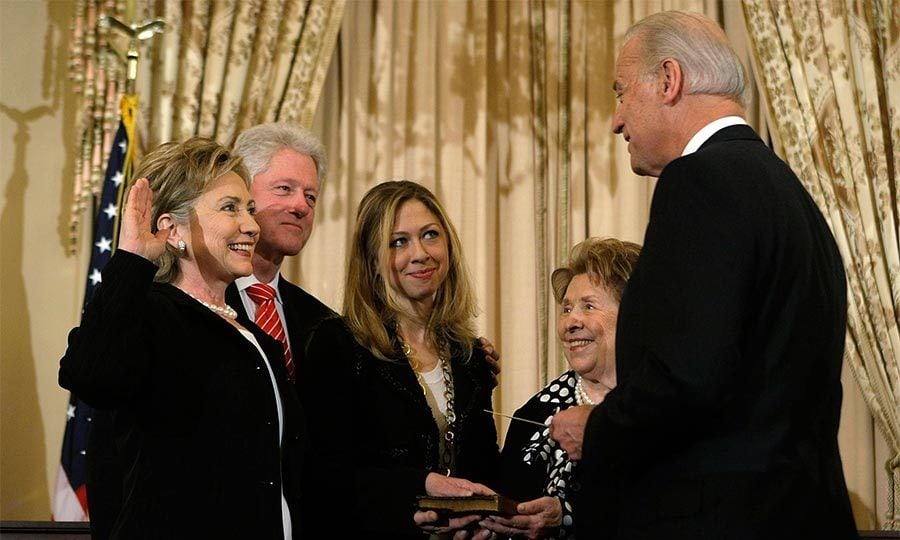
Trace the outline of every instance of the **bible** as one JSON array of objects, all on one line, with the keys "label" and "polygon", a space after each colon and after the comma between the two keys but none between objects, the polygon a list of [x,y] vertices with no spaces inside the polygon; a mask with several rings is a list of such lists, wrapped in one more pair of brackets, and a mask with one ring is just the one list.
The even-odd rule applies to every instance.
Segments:
[{"label": "bible", "polygon": [[441,517],[476,514],[515,515],[518,502],[512,499],[499,495],[476,495],[465,497],[452,497],[430,496],[418,496],[418,509],[424,511],[436,511]]}]

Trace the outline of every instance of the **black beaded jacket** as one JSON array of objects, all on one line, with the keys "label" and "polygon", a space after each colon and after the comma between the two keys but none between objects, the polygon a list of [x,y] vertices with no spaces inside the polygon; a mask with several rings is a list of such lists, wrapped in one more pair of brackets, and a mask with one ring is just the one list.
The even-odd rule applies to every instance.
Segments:
[{"label": "black beaded jacket", "polygon": [[[439,431],[413,369],[398,351],[398,361],[382,361],[358,343],[342,319],[332,318],[322,322],[313,332],[305,352],[305,361],[298,366],[297,387],[301,401],[309,414],[312,477],[320,493],[305,506],[311,513],[306,526],[323,533],[339,531],[368,538],[422,538],[422,533],[413,522],[417,495],[424,495],[425,475],[439,468]],[[455,468],[452,475],[492,486],[498,474],[499,455],[495,425],[491,416],[482,410],[491,408],[492,379],[482,352],[475,348],[471,358],[465,359],[458,353],[451,356],[451,367],[455,393]]]}]

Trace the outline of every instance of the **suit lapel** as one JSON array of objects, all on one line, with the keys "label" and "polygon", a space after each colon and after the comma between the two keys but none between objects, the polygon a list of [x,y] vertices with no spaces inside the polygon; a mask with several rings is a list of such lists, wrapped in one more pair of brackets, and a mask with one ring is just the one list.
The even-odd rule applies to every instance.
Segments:
[{"label": "suit lapel", "polygon": [[226,303],[236,310],[238,314],[237,321],[243,326],[247,327],[247,324],[253,322],[249,318],[244,306],[242,299],[235,283],[231,283],[226,289],[225,298]]},{"label": "suit lapel", "polygon": [[[387,361],[379,359],[357,344],[361,354],[360,359],[365,359],[374,376],[380,379],[396,393],[415,405],[414,410],[424,412],[421,418],[431,422],[430,408],[414,371],[406,359],[402,358],[395,360]],[[394,337],[394,332],[388,329],[389,334]]]},{"label": "suit lapel", "polygon": [[411,367],[404,360],[398,361],[385,361],[378,359],[374,359],[373,370],[376,375],[388,384],[388,386],[410,401],[415,403],[418,409],[430,410],[421,387],[415,374]]},{"label": "suit lapel", "polygon": [[[482,391],[482,387],[485,383],[474,371],[483,367],[484,360],[476,350],[468,362],[463,362],[459,355],[452,358],[451,363],[456,407],[457,429],[473,415],[477,415],[481,412],[476,410],[478,403],[473,397]],[[409,365],[402,360],[391,362],[374,359],[373,372],[398,393],[414,404],[417,411],[422,411],[421,418],[428,426],[433,423],[430,407],[426,399],[415,373]]]},{"label": "suit lapel", "polygon": [[299,361],[299,356],[303,349],[304,342],[303,328],[301,322],[299,299],[292,289],[292,285],[287,281],[283,275],[280,274],[278,284],[279,293],[282,301],[282,307],[285,318],[284,322],[289,338],[291,349],[295,356],[295,362]]}]

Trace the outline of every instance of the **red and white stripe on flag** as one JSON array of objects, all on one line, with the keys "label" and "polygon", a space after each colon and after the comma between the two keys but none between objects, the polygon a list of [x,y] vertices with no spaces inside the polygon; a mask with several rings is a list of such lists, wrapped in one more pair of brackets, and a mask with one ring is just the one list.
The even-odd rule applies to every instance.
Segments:
[{"label": "red and white stripe on flag", "polygon": [[64,468],[60,463],[57,474],[56,488],[54,493],[52,515],[54,521],[87,521],[88,517],[87,512],[87,497],[85,485],[83,483],[77,491],[74,491]]}]

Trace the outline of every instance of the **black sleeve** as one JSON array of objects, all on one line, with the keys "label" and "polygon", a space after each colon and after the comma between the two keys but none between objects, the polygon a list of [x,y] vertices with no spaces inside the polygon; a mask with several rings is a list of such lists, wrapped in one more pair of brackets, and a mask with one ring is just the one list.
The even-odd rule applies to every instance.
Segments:
[{"label": "black sleeve", "polygon": [[[311,478],[320,492],[308,509],[311,514],[308,518],[320,526],[341,524],[357,531],[406,531],[412,534],[420,532],[413,522],[415,496],[424,494],[426,470],[422,469],[395,467],[391,468],[375,467],[359,460],[359,448],[372,442],[359,439],[359,426],[373,412],[373,404],[365,402],[365,396],[344,389],[353,389],[352,381],[359,376],[357,354],[364,353],[340,318],[332,318],[324,321],[311,332],[303,362],[299,366],[297,381],[298,394],[308,415],[311,455],[309,461]],[[348,524],[348,511],[352,514]]]},{"label": "black sleeve", "polygon": [[460,425],[456,435],[458,444],[454,476],[465,478],[471,481],[484,484],[496,490],[499,482],[499,453],[498,440],[494,418],[484,410],[491,410],[493,406],[492,401],[493,381],[482,351],[477,348],[472,350],[472,356],[468,361],[456,363],[453,368],[456,387],[455,407]]},{"label": "black sleeve", "polygon": [[113,256],[103,270],[101,283],[94,297],[85,309],[80,326],[70,331],[66,353],[60,361],[59,385],[71,391],[91,406],[108,409],[133,398],[147,377],[150,365],[150,355],[145,334],[148,311],[148,296],[156,270],[153,263],[139,256],[120,249]]},{"label": "black sleeve", "polygon": [[[544,460],[535,460],[529,463],[524,462],[524,449],[534,442],[533,438],[536,434],[540,437],[546,438],[548,429],[529,424],[512,420],[510,424],[506,436],[501,454],[501,493],[520,502],[529,501],[542,497],[548,482],[548,462]],[[531,420],[543,423],[549,413],[544,414],[543,408],[538,406],[534,397],[514,413],[515,417]]]}]

